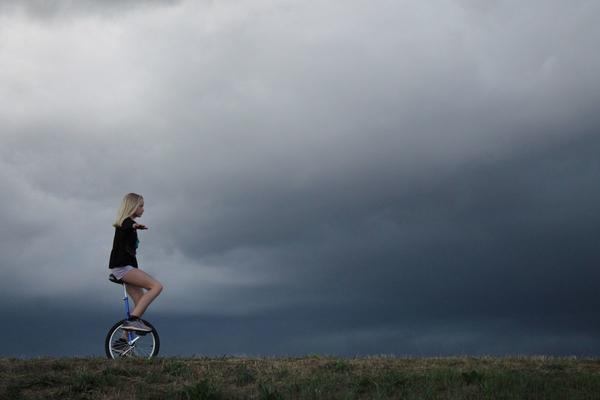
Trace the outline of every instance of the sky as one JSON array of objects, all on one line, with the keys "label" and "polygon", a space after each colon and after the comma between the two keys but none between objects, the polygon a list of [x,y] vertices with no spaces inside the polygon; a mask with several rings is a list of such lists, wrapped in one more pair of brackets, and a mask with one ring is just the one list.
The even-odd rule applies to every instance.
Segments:
[{"label": "sky", "polygon": [[572,355],[591,358],[600,355],[599,287],[600,281],[600,52],[599,2],[584,0],[489,0],[398,0],[108,1],[20,1],[0,0],[0,319],[0,357],[102,356],[105,332],[122,316],[121,289],[106,280],[116,212],[124,193],[142,193],[146,207],[138,252],[139,266],[164,284],[164,290],[144,316],[161,332],[161,355],[211,355],[288,356],[315,354],[346,356]]}]

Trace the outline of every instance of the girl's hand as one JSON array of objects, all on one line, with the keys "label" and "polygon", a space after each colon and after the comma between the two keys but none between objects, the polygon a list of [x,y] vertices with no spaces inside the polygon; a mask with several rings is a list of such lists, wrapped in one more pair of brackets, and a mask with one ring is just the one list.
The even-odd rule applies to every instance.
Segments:
[{"label": "girl's hand", "polygon": [[133,226],[134,229],[137,229],[144,230],[148,229],[146,225],[134,223]]}]

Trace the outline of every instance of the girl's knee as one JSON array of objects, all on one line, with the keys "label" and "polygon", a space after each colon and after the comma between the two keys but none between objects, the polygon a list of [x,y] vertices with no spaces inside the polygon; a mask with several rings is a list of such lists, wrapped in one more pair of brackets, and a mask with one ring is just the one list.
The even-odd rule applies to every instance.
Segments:
[{"label": "girl's knee", "polygon": [[164,287],[163,286],[161,282],[156,281],[153,285],[151,289],[155,291],[156,291],[157,295],[161,293]]}]

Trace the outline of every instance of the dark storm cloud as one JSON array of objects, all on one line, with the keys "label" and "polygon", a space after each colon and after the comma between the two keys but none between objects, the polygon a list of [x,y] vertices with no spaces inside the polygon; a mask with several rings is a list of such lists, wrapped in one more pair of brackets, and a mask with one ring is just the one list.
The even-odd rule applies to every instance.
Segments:
[{"label": "dark storm cloud", "polygon": [[[13,337],[28,324],[10,312],[17,305],[32,312],[45,303],[47,315],[84,314],[93,309],[109,325],[120,309],[118,288],[106,283],[105,266],[112,238],[110,225],[122,194],[133,190],[146,196],[148,230],[141,235],[140,264],[164,282],[166,290],[150,312],[173,343],[167,353],[255,353],[419,354],[594,353],[600,328],[590,319],[599,304],[594,295],[600,203],[599,128],[597,113],[600,60],[593,46],[600,34],[593,16],[599,7],[591,2],[541,3],[446,1],[419,3],[332,2],[315,8],[304,3],[259,1],[251,4],[182,2],[163,14],[158,7],[139,6],[146,12],[116,14],[139,3],[80,3],[74,13],[63,3],[25,4],[34,15],[77,15],[102,9],[114,15],[109,29],[102,18],[60,28],[10,16],[0,28],[8,61],[0,76],[4,97],[0,177],[3,232],[1,313],[15,319]],[[198,344],[191,335],[211,344],[210,351]],[[102,339],[88,339],[81,352]]]},{"label": "dark storm cloud", "polygon": [[[188,245],[182,249],[192,256],[211,255],[210,250],[226,250],[226,243],[236,243],[241,247],[263,248],[272,273],[292,276],[285,286],[263,292],[265,297],[323,298],[361,308],[355,319],[358,324],[375,322],[361,320],[361,316],[387,321],[403,318],[407,315],[429,318],[470,316],[476,318],[494,315],[524,317],[533,313],[553,318],[555,314],[567,315],[573,311],[592,312],[597,305],[593,298],[593,284],[600,276],[592,266],[599,255],[595,248],[599,220],[598,213],[600,194],[596,181],[600,175],[596,155],[600,148],[600,139],[593,133],[570,139],[536,146],[501,160],[483,160],[440,173],[436,177],[398,193],[395,186],[402,182],[387,181],[377,192],[363,188],[356,190],[368,198],[357,205],[340,194],[332,205],[315,204],[310,214],[304,208],[305,200],[332,196],[337,187],[315,187],[313,193],[295,201],[281,201],[277,194],[260,191],[264,204],[250,209],[248,216],[217,219],[195,234],[187,232],[175,242]],[[246,235],[234,226],[257,226],[256,235]],[[240,299],[251,294],[237,292]],[[234,261],[224,255],[224,264]],[[186,241],[183,236],[202,239]],[[234,239],[225,240],[229,231]]]}]

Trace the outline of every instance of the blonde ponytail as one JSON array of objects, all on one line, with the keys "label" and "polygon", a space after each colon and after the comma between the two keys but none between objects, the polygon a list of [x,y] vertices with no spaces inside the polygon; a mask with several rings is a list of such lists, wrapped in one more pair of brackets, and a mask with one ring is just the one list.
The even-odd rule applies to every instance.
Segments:
[{"label": "blonde ponytail", "polygon": [[115,227],[121,227],[123,221],[134,214],[139,205],[143,202],[143,198],[141,195],[134,193],[129,193],[124,196],[117,214],[117,218],[113,225]]}]

